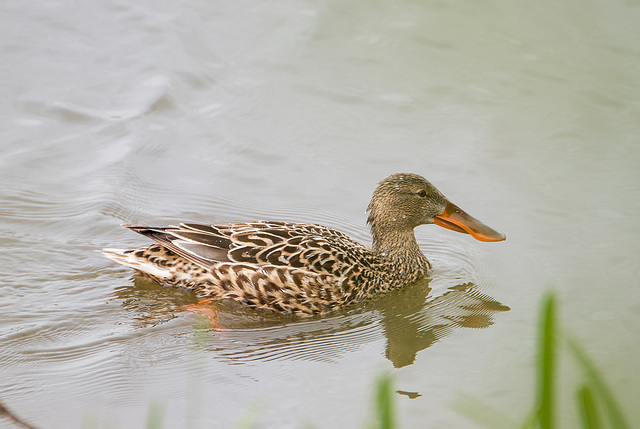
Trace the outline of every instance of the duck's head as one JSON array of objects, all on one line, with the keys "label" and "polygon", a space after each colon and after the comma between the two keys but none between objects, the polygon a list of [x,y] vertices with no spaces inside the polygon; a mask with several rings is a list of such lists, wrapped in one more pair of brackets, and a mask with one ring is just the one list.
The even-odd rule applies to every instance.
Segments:
[{"label": "duck's head", "polygon": [[434,186],[428,181],[417,174],[403,173],[397,173],[386,178],[379,183],[374,192],[368,208],[369,215],[367,221],[371,226],[374,235],[400,231],[409,231],[420,225],[434,223],[445,228],[455,231],[469,234],[476,239],[482,241],[501,241],[506,239],[505,235],[498,232],[474,218],[452,203]]}]

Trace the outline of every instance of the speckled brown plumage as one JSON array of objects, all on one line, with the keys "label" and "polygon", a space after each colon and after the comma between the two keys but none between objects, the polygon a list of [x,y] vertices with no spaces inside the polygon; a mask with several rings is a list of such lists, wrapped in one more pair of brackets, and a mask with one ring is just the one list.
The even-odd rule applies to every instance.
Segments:
[{"label": "speckled brown plumage", "polygon": [[419,248],[413,230],[417,225],[435,223],[447,228],[472,234],[475,238],[486,241],[500,241],[503,236],[474,219],[452,204],[432,185],[422,177],[414,174],[394,174],[379,183],[368,208],[373,241],[371,248],[361,245],[342,233],[322,225],[264,221],[242,224],[212,225],[189,223],[166,227],[124,226],[158,242],[148,248],[129,250],[105,249],[104,254],[113,260],[138,270],[161,282],[193,289],[199,296],[217,299],[232,299],[255,307],[302,315],[325,313],[346,304],[401,287],[425,276],[431,265]]}]

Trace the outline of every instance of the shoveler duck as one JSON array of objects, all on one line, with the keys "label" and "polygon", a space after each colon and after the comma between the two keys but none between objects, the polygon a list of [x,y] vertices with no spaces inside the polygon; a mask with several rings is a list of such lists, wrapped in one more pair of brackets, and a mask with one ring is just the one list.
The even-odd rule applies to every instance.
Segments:
[{"label": "shoveler duck", "polygon": [[322,314],[356,301],[399,288],[426,276],[431,264],[421,251],[415,239],[414,228],[424,224],[435,224],[454,231],[469,234],[479,241],[503,241],[506,237],[474,218],[452,203],[428,181],[417,174],[399,173],[387,177],[377,185],[368,208],[368,220],[373,240],[371,249],[340,232],[321,225],[269,221],[216,225],[189,223],[165,227],[122,225],[157,242],[149,247],[132,250],[104,249],[103,253],[109,258],[139,271],[163,283],[184,287],[195,291],[201,298],[230,299],[254,307],[301,315]]}]

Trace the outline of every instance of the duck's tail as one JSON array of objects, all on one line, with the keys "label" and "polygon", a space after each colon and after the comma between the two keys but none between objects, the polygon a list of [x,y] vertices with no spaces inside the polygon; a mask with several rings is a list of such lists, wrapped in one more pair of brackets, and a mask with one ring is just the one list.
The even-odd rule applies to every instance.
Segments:
[{"label": "duck's tail", "polygon": [[106,248],[101,251],[106,257],[116,262],[134,269],[157,279],[161,281],[165,281],[173,277],[172,272],[166,267],[164,267],[154,262],[143,249],[130,250]]}]

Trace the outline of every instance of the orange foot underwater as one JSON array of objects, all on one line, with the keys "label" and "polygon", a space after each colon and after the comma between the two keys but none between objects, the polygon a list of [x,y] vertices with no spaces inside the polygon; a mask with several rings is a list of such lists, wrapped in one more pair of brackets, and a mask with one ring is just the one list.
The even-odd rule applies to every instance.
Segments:
[{"label": "orange foot underwater", "polygon": [[219,317],[218,308],[212,305],[213,299],[209,298],[201,299],[197,304],[190,304],[181,308],[184,310],[192,312],[197,313],[202,316],[210,323],[212,328],[216,329],[220,328],[219,323]]}]

